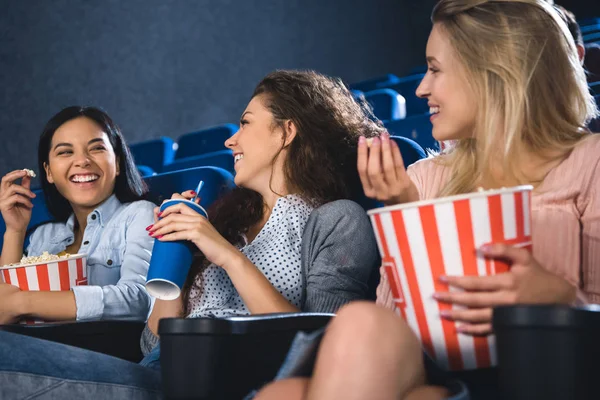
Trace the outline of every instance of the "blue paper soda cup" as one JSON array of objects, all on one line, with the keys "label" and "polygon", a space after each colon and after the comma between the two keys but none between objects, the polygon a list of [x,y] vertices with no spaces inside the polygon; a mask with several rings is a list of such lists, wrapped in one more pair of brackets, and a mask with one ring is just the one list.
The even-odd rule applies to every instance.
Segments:
[{"label": "blue paper soda cup", "polygon": [[[185,240],[169,242],[162,242],[159,240],[155,240],[147,277],[146,288],[149,294],[157,299],[166,300],[174,300],[179,296],[184,283],[192,263],[194,253],[198,251],[195,245],[191,242]],[[208,217],[205,209],[199,205],[189,200],[181,199],[173,199],[164,201],[160,208],[161,212],[170,206],[181,203],[185,204],[206,218]]]}]

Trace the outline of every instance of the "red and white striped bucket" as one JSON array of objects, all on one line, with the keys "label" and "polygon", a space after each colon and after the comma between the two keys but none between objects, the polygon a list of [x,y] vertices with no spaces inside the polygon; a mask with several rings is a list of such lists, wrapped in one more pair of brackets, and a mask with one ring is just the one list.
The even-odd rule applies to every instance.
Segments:
[{"label": "red and white striped bucket", "polygon": [[441,367],[454,371],[488,367],[497,365],[494,336],[476,337],[460,334],[456,331],[455,322],[440,318],[440,311],[460,307],[438,302],[432,297],[435,291],[448,291],[448,285],[438,280],[441,275],[462,275],[483,276],[507,272],[510,265],[501,261],[486,259],[478,256],[475,251],[484,244],[502,243],[531,249],[531,185],[474,193],[369,210],[383,264],[390,284],[397,309],[419,338],[425,350]]},{"label": "red and white striped bucket", "polygon": [[[0,280],[6,283],[16,286],[25,291],[67,291],[76,286],[87,285],[86,254],[74,255],[56,260],[34,264],[25,264],[10,266],[0,267]],[[41,321],[25,321],[28,323],[35,323]]]}]

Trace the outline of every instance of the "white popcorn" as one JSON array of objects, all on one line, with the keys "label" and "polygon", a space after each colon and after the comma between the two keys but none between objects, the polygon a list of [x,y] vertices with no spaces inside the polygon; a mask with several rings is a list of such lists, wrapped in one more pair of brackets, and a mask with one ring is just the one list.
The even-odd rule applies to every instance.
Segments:
[{"label": "white popcorn", "polygon": [[34,178],[36,177],[36,175],[34,171],[30,169],[29,169],[26,168],[22,170],[25,171],[29,177]]},{"label": "white popcorn", "polygon": [[67,258],[71,256],[70,254],[66,253],[64,255],[60,256],[53,254],[49,254],[46,250],[39,256],[23,256],[19,263],[9,264],[11,266],[16,266],[26,264],[34,264],[45,263],[58,260]]}]

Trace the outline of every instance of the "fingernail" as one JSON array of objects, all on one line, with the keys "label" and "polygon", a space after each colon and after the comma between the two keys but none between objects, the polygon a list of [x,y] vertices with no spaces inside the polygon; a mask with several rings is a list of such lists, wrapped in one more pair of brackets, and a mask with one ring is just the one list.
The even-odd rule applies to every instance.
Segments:
[{"label": "fingernail", "polygon": [[445,317],[450,317],[451,313],[449,310],[441,310],[440,312],[440,316]]},{"label": "fingernail", "polygon": [[193,196],[197,195],[195,194],[197,193],[193,190],[189,192],[191,193],[190,194]]},{"label": "fingernail", "polygon": [[164,235],[160,235],[155,238],[160,239],[164,236]]},{"label": "fingernail", "polygon": [[389,135],[388,135],[384,133],[384,134],[381,135],[381,140],[384,144],[385,143],[389,142]]},{"label": "fingernail", "polygon": [[144,229],[146,229],[146,231],[150,231],[152,229],[153,225],[152,223],[151,225],[150,225]]},{"label": "fingernail", "polygon": [[359,139],[359,144],[363,144],[367,141],[366,140],[364,136],[360,136]]},{"label": "fingernail", "polygon": [[370,146],[376,146],[380,145],[380,139],[378,137],[374,137],[376,138],[373,138],[372,145]]},{"label": "fingernail", "polygon": [[157,214],[157,218],[158,216],[160,218],[162,214],[162,212],[160,212]]},{"label": "fingernail", "polygon": [[439,281],[446,283],[448,282],[448,277],[444,275],[442,275],[439,277]]},{"label": "fingernail", "polygon": [[439,299],[443,296],[441,294],[436,292],[437,293],[435,293],[431,296],[435,299]]},{"label": "fingernail", "polygon": [[456,331],[459,332],[466,332],[466,329],[463,324],[457,324],[455,325],[456,327]]},{"label": "fingernail", "polygon": [[493,246],[490,244],[483,244],[479,249],[479,251],[486,253],[488,253],[492,251]]}]

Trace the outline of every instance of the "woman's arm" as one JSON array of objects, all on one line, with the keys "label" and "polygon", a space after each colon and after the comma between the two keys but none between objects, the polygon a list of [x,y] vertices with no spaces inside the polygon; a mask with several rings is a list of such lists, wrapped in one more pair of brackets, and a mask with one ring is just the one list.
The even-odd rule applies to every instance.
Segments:
[{"label": "woman's arm", "polygon": [[103,286],[77,286],[72,289],[74,293],[77,305],[77,320],[104,319],[122,319],[146,321],[152,304],[152,299],[146,291],[145,284],[154,240],[149,237],[145,228],[153,222],[153,214],[154,204],[147,202],[137,202],[129,206],[134,211],[123,223],[127,224],[126,231],[126,245],[124,255],[121,261],[120,278],[116,284]]},{"label": "woman's arm", "polygon": [[2,252],[0,256],[0,266],[16,263],[19,263],[23,255],[23,247],[25,239],[26,233],[25,231],[19,232],[15,232],[7,230],[4,234],[4,239],[2,248]]},{"label": "woman's arm", "polygon": [[59,292],[54,292],[22,291],[18,288],[12,285],[6,284],[0,284],[0,324],[14,323],[23,318],[32,318],[49,320],[53,321],[74,320],[76,315],[76,307],[74,295],[71,291]]},{"label": "woman's arm", "polygon": [[154,335],[158,335],[158,326],[160,319],[165,318],[175,318],[182,317],[183,310],[181,297],[176,298],[178,299],[168,301],[166,300],[156,300],[154,306],[147,323],[149,329]]},{"label": "woman's arm", "polygon": [[232,282],[249,311],[253,314],[296,312],[301,311],[291,304],[284,296],[279,293],[271,283],[257,267],[242,253],[236,249],[237,253],[227,265],[223,266]]}]

